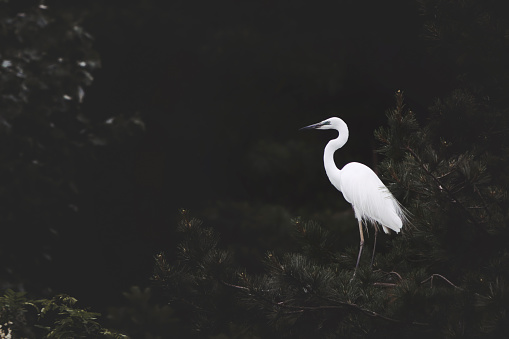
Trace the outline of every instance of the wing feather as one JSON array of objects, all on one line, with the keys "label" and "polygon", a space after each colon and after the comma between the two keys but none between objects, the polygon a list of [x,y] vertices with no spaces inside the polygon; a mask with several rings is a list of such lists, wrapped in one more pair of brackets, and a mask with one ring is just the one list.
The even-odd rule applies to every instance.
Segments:
[{"label": "wing feather", "polygon": [[374,172],[368,167],[360,163],[353,162],[345,165],[341,171],[341,190],[345,199],[352,204],[357,219],[382,225],[385,233],[389,233],[389,228],[399,234],[405,219],[405,214],[399,203]]}]

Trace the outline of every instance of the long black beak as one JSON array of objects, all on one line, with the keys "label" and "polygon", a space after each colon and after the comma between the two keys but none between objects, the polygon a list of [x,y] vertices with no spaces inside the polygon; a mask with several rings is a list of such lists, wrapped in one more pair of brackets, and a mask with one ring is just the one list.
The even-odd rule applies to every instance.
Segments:
[{"label": "long black beak", "polygon": [[324,124],[321,122],[319,123],[314,124],[307,126],[303,127],[298,130],[301,130],[314,129],[318,128]]}]

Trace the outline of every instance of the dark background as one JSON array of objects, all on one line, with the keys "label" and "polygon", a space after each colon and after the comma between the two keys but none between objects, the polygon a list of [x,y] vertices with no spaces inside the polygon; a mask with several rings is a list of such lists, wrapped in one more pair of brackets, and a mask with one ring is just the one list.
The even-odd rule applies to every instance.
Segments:
[{"label": "dark background", "polygon": [[[140,114],[146,130],[125,143],[98,149],[95,161],[78,168],[79,213],[53,225],[60,233],[50,249],[51,258],[36,268],[28,266],[3,273],[4,280],[70,294],[99,310],[121,301],[121,293],[133,285],[149,286],[154,254],[164,251],[171,256],[178,241],[175,231],[182,207],[220,231],[224,245],[237,249],[239,262],[254,271],[259,269],[258,259],[267,249],[285,249],[291,229],[290,220],[296,217],[318,220],[333,229],[344,219],[347,225],[355,223],[350,207],[328,181],[323,169],[322,152],[327,140],[335,136],[332,132],[298,132],[300,127],[334,116],[342,117],[350,127],[350,141],[336,156],[338,168],[351,161],[362,162],[376,169],[374,130],[386,122],[385,111],[394,105],[394,91],[404,90],[408,106],[426,120],[426,107],[440,94],[454,87],[449,60],[434,57],[422,36],[423,20],[414,1],[330,1],[326,2],[292,1],[163,1],[155,0],[94,2],[47,1],[48,11],[74,17],[95,38],[93,46],[100,56],[102,67],[94,72],[95,80],[88,90],[81,110],[90,117],[101,118],[122,114]],[[336,230],[348,247],[358,244],[356,227]]]}]

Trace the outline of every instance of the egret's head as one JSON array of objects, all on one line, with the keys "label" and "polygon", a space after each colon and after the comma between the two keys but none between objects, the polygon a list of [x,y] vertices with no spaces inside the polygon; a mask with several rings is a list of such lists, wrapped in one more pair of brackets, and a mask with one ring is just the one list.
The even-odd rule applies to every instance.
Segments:
[{"label": "egret's head", "polygon": [[339,125],[344,124],[344,123],[341,119],[336,117],[332,117],[332,118],[327,119],[315,124],[310,125],[302,128],[299,130],[312,129],[319,129],[323,130],[328,129],[334,129],[338,130]]}]

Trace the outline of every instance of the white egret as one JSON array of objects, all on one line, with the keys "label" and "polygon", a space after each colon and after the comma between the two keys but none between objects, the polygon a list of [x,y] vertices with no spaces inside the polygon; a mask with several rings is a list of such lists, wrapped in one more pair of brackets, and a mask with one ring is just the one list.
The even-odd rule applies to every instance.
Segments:
[{"label": "white egret", "polygon": [[360,246],[357,261],[354,272],[354,276],[359,264],[360,259],[364,244],[364,238],[362,224],[369,222],[375,227],[375,236],[371,264],[372,266],[376,245],[376,238],[378,230],[378,224],[381,225],[385,233],[389,233],[389,229],[399,233],[406,219],[404,210],[399,203],[375,173],[367,166],[361,163],[353,162],[346,164],[341,170],[336,167],[333,156],[336,150],[342,147],[347,142],[349,135],[349,131],[345,122],[341,118],[333,117],[320,122],[300,129],[318,129],[322,130],[331,129],[337,130],[339,134],[337,138],[330,140],[325,147],[323,159],[326,173],[330,181],[343,195],[346,201],[350,203],[354,209],[355,217],[358,221],[360,236]]}]

